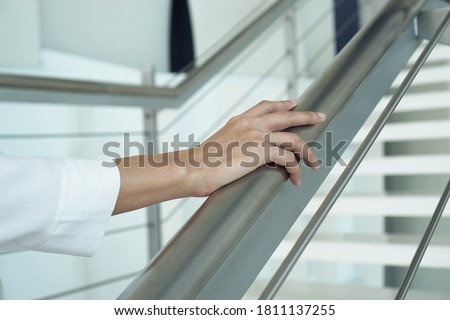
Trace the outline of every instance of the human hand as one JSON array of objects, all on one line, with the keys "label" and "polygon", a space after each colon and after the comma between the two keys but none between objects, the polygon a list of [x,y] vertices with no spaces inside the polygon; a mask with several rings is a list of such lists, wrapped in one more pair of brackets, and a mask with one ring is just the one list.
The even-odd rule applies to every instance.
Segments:
[{"label": "human hand", "polygon": [[299,164],[299,159],[303,160],[307,166],[313,169],[318,169],[319,164],[317,158],[309,147],[297,134],[282,131],[290,127],[317,124],[324,121],[326,117],[324,113],[292,111],[298,103],[292,100],[285,101],[263,101],[247,111],[230,119],[227,124],[199,146],[193,149],[180,152],[180,156],[187,165],[187,184],[193,196],[207,196],[221,187],[243,176],[265,164],[272,163],[285,167],[293,184],[299,185],[301,181],[301,172]]}]

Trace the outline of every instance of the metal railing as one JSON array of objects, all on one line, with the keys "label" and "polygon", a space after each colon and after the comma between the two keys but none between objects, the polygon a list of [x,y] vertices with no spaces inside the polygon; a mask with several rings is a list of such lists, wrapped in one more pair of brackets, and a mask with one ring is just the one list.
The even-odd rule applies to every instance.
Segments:
[{"label": "metal railing", "polygon": [[[318,173],[304,172],[303,187],[298,189],[285,183],[287,176],[283,170],[263,167],[214,193],[141,274],[130,285],[120,298],[125,299],[225,299],[242,297],[261,269],[329,172],[332,166],[323,166]],[[449,4],[443,1],[407,0],[396,0],[391,2],[371,24],[357,35],[335,60],[325,73],[298,101],[301,110],[321,111],[327,113],[327,121],[321,125],[308,128],[296,128],[291,131],[301,134],[306,141],[317,141],[321,146],[325,145],[325,133],[332,130],[335,140],[351,141],[354,136],[410,57],[422,41],[417,36],[418,27],[416,18],[422,9]],[[326,159],[325,150],[318,150],[319,158]],[[352,118],[352,126],[347,122]]]}]

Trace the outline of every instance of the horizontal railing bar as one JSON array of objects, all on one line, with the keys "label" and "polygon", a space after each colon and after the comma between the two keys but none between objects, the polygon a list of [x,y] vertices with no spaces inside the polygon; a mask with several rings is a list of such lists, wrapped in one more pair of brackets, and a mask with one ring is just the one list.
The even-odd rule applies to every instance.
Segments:
[{"label": "horizontal railing bar", "polygon": [[[241,298],[283,238],[296,218],[331,170],[332,165],[326,164],[317,172],[303,171],[303,187],[299,188],[286,184],[287,174],[283,169],[262,167],[215,192],[208,199],[189,221],[131,284],[119,298],[124,299],[232,299]],[[323,124],[311,127],[296,128],[291,130],[300,134],[305,141],[318,141],[322,146],[326,145],[326,131],[332,131],[336,139],[350,141],[355,135],[420,43],[414,33],[413,20],[427,0],[395,0],[390,2],[380,15],[367,27],[360,32],[339,54],[323,76],[314,83],[299,100],[299,110],[321,111],[327,113],[327,119]],[[320,159],[325,159],[325,149],[317,150]]]},{"label": "horizontal railing bar", "polygon": [[304,251],[336,202],[373,145],[392,114],[393,113],[422,67],[433,50],[442,34],[442,29],[426,46],[419,57],[409,71],[394,95],[373,126],[334,185],[321,205],[314,215],[273,277],[261,295],[259,299],[273,299],[290,273]]},{"label": "horizontal railing bar", "polygon": [[121,84],[111,83],[103,83],[91,81],[73,80],[61,78],[54,78],[35,76],[31,76],[8,74],[0,74],[0,87],[13,88],[60,91],[64,92],[85,93],[107,93],[107,94],[146,96],[173,97],[177,95],[177,91],[173,89],[153,87],[142,85]]},{"label": "horizontal railing bar", "polygon": [[40,103],[51,103],[93,105],[145,106],[149,108],[177,108],[198,90],[231,61],[245,48],[270,27],[273,23],[284,15],[286,11],[294,5],[298,0],[278,0],[249,26],[235,35],[228,44],[221,48],[209,59],[205,63],[188,73],[185,79],[174,88],[159,88],[137,85],[116,84],[81,81],[12,75],[0,75],[0,101],[14,101]]}]

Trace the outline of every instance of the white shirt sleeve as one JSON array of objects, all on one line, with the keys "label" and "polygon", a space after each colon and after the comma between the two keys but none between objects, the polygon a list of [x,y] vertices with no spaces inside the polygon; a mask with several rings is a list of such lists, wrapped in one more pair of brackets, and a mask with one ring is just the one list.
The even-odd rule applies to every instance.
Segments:
[{"label": "white shirt sleeve", "polygon": [[12,157],[0,154],[0,251],[10,251],[31,250],[87,256],[94,255],[102,239],[116,202],[120,186],[120,175],[117,167],[103,167],[100,161],[86,160],[65,160],[53,158],[32,158]]}]

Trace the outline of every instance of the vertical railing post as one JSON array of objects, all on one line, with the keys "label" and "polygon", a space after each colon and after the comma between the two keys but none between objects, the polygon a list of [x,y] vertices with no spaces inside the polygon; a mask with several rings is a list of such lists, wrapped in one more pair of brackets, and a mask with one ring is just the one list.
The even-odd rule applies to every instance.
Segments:
[{"label": "vertical railing post", "polygon": [[[149,255],[150,259],[156,255],[162,247],[162,238],[161,215],[160,204],[155,204],[146,208],[147,213],[149,248]],[[151,154],[158,153],[158,142],[157,113],[157,109],[153,108],[146,108],[147,106],[143,106],[144,114],[144,145],[147,154]],[[143,70],[142,75],[142,81],[144,85],[151,86],[155,86],[155,70],[152,66]]]}]

